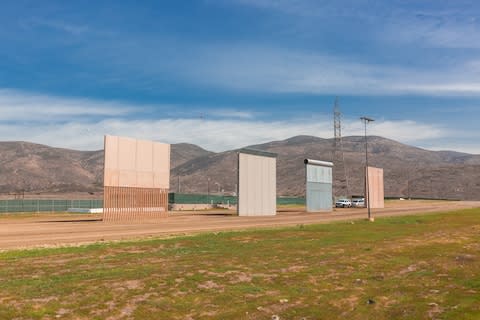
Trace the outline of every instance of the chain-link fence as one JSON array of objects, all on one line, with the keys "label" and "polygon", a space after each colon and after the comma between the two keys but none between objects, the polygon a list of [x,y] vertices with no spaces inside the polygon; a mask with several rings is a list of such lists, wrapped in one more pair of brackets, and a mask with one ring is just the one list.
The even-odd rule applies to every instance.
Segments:
[{"label": "chain-link fence", "polygon": [[37,199],[39,200],[31,199],[24,199],[22,200],[0,200],[0,213],[32,212],[63,212],[67,211],[72,208],[90,209],[95,208],[103,208],[103,200],[94,199],[90,200],[65,200]]},{"label": "chain-link fence", "polygon": [[[65,212],[72,208],[81,209],[103,208],[103,200],[96,199],[88,200],[66,200],[44,199],[16,199],[14,200],[0,200],[0,213],[39,212]],[[210,204],[237,205],[237,197],[235,196],[210,195],[194,194],[187,194],[169,193],[169,204]],[[305,205],[305,199],[298,197],[277,197],[277,205]]]},{"label": "chain-link fence", "polygon": [[[193,194],[189,194],[169,193],[169,203],[172,204],[220,204],[227,205],[225,204],[236,205],[237,203],[237,196],[217,195]],[[305,205],[305,198],[299,197],[277,197],[277,205]]]}]

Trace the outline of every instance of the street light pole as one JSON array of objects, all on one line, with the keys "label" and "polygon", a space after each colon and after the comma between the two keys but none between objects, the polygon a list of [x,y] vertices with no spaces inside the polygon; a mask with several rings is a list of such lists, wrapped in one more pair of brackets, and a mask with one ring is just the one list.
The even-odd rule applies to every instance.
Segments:
[{"label": "street light pole", "polygon": [[207,178],[207,203],[210,204],[210,178]]},{"label": "street light pole", "polygon": [[371,213],[370,197],[369,190],[368,169],[369,168],[368,159],[368,149],[367,128],[367,124],[370,122],[376,121],[374,119],[370,118],[364,116],[364,117],[359,118],[364,122],[365,142],[365,161],[366,165],[365,176],[365,201],[367,202],[368,214],[368,219],[372,222]]}]

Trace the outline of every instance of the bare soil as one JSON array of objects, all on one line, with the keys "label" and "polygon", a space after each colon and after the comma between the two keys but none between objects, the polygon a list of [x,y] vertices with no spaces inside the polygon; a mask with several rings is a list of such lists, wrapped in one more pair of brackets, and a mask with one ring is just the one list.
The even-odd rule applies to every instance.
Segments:
[{"label": "bare soil", "polygon": [[[105,241],[144,239],[154,237],[166,237],[176,235],[186,235],[205,232],[214,232],[255,228],[266,228],[307,224],[316,224],[334,221],[346,221],[367,218],[366,208],[354,208],[336,209],[332,212],[307,213],[301,208],[291,208],[279,209],[277,216],[259,217],[238,217],[231,211],[171,212],[168,217],[156,220],[138,222],[106,223],[101,220],[101,215],[67,214],[9,215],[0,217],[0,250],[82,244]],[[388,201],[385,209],[376,209],[372,210],[373,217],[378,217],[448,211],[480,207],[480,202],[459,201],[455,202],[443,201]]]}]

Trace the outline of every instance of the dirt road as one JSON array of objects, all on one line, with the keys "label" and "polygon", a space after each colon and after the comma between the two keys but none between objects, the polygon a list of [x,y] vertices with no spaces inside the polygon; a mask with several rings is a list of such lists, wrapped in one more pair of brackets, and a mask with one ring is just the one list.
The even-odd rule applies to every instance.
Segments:
[{"label": "dirt road", "polygon": [[[189,234],[212,231],[223,231],[253,228],[268,228],[272,227],[322,223],[333,221],[364,219],[367,215],[365,208],[337,209],[333,212],[325,213],[306,213],[294,208],[279,210],[277,216],[269,217],[238,217],[227,211],[171,213],[169,217],[154,221],[138,223],[102,223],[100,215],[45,215],[23,216],[6,216],[0,217],[0,250],[19,248],[46,247],[64,245],[75,245],[103,241],[141,239],[174,235]],[[458,210],[468,208],[480,208],[480,202],[409,201],[389,202],[385,209],[372,210],[374,217],[415,214],[422,213]]]}]

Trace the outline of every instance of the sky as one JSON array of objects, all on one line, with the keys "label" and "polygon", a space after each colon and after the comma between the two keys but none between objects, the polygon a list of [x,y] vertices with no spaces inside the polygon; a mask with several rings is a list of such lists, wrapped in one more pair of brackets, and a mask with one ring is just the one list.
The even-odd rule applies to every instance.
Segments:
[{"label": "sky", "polygon": [[363,125],[359,118],[365,115],[376,120],[368,126],[368,134],[381,136],[430,150],[450,150],[480,154],[480,5],[479,1],[397,0],[381,1],[363,0],[229,0],[151,1],[2,1],[0,16],[0,141],[26,141],[79,150],[97,150],[103,148],[103,135],[108,134],[155,140],[168,143],[193,143],[212,151],[221,151],[301,135],[310,135],[326,138],[333,138],[333,104],[337,96],[342,113],[342,136],[363,135]]}]

